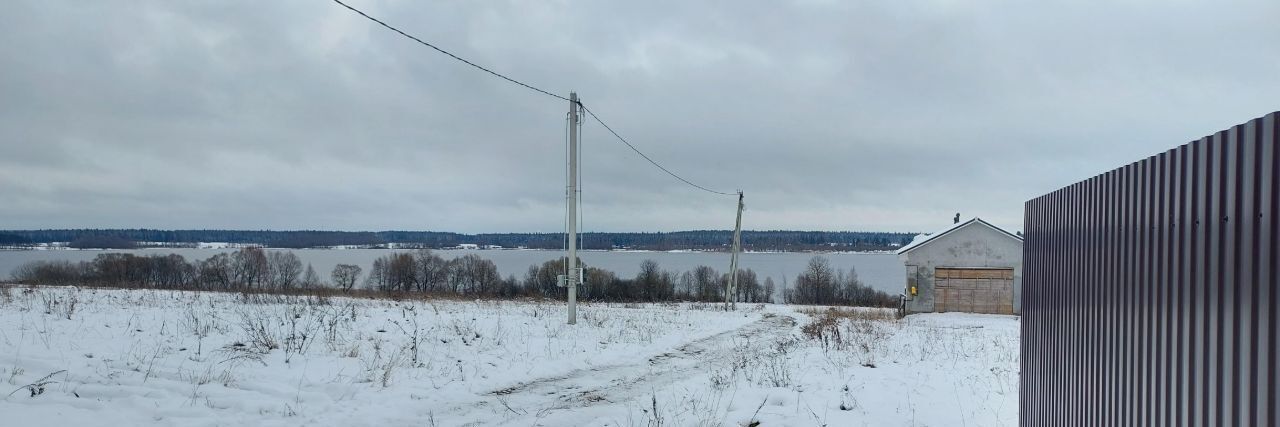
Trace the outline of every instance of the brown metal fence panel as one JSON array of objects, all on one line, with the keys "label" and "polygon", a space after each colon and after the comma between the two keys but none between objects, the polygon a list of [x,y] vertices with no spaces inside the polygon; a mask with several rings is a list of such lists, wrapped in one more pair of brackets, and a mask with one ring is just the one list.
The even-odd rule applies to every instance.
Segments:
[{"label": "brown metal fence panel", "polygon": [[1279,111],[1026,202],[1019,422],[1023,426],[1124,426],[1137,425],[1278,426],[1280,356],[1277,352],[1280,245],[1280,155],[1280,115]]}]

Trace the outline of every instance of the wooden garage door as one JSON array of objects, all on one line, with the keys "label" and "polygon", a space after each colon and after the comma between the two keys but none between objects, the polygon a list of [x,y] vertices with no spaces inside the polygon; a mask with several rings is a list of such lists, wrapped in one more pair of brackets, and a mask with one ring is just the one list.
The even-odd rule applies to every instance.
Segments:
[{"label": "wooden garage door", "polygon": [[935,312],[963,312],[1005,314],[1013,314],[1013,269],[973,268],[936,268],[934,276],[935,298]]}]

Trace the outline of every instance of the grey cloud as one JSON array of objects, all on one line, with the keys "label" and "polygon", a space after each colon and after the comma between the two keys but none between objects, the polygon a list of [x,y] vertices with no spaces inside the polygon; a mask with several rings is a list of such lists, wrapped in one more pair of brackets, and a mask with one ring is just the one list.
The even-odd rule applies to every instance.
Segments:
[{"label": "grey cloud", "polygon": [[[1024,200],[1276,109],[1280,4],[1266,1],[1213,4],[1173,2],[770,2],[352,2],[356,6],[470,59],[558,93],[577,90],[589,107],[665,166],[705,186],[748,192],[748,229],[934,230],[958,211],[1019,229]],[[563,225],[563,120],[567,105],[467,68],[327,2],[18,2],[0,18],[0,194],[0,228],[82,227],[408,229],[478,231],[556,231]],[[584,128],[584,211],[587,229],[639,231],[730,227],[734,201],[695,191],[655,170],[589,121]]]}]

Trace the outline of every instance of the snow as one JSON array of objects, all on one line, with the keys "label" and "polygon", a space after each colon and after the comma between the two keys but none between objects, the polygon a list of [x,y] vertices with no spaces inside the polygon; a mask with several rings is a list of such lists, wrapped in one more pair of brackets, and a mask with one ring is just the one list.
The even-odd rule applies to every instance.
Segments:
[{"label": "snow", "polygon": [[896,251],[897,254],[901,254],[906,252],[933,239],[934,238],[950,232],[954,230],[967,225],[977,219],[975,218],[967,221],[954,223],[945,228],[932,233],[924,233],[916,235],[911,242]]},{"label": "snow", "polygon": [[[877,310],[858,310],[814,336],[811,326],[826,316],[824,311],[780,305],[741,304],[736,312],[718,311],[719,304],[582,304],[578,325],[564,325],[564,304],[552,302],[470,301],[400,301],[336,298],[328,299],[149,290],[46,288],[0,288],[0,382],[0,410],[6,425],[544,425],[653,425],[741,426],[757,420],[764,425],[1016,425],[1019,319],[1011,316],[947,314],[914,315],[898,321]],[[39,394],[24,386],[48,381]]]},{"label": "snow", "polygon": [[965,221],[954,223],[947,227],[933,233],[921,234],[916,235],[911,242],[897,250],[895,254],[902,254],[907,252],[936,238],[973,223],[979,223],[1006,234],[1015,239],[1022,240],[1021,238],[1014,234],[993,225],[979,218],[975,217]]},{"label": "snow", "polygon": [[244,247],[244,245],[235,243],[223,242],[197,242],[195,247],[202,249],[223,249]]}]

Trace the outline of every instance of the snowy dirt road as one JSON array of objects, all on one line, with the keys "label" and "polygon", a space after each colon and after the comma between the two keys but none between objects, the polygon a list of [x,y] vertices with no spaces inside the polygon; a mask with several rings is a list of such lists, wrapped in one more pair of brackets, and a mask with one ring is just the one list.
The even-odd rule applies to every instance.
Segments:
[{"label": "snowy dirt road", "polygon": [[605,366],[576,370],[566,375],[544,378],[503,388],[485,394],[493,399],[477,405],[500,406],[514,415],[503,423],[526,425],[532,420],[535,425],[561,425],[583,417],[586,408],[593,408],[593,412],[609,412],[608,406],[644,404],[655,391],[697,375],[732,364],[736,342],[774,342],[792,334],[796,325],[795,317],[765,312],[760,320],[739,328],[687,343],[637,364]]}]

